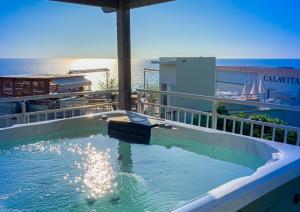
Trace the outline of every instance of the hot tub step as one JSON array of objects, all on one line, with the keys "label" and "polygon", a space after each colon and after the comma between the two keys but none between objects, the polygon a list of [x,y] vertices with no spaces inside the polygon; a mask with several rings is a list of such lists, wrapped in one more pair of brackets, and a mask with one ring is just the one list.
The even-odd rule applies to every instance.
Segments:
[{"label": "hot tub step", "polygon": [[108,124],[108,134],[109,136],[129,143],[144,144],[149,144],[150,140],[151,132],[151,128],[158,125],[154,124],[155,125],[146,125],[142,123],[129,122],[123,121],[110,120]]}]

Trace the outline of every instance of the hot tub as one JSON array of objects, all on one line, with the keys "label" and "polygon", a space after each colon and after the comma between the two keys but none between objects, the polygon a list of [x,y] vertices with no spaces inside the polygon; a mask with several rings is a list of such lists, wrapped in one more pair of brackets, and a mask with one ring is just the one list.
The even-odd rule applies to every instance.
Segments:
[{"label": "hot tub", "polygon": [[[100,118],[103,114],[94,115],[16,126],[0,130],[0,210],[31,210],[102,211],[234,211],[257,211],[289,209],[294,210],[299,210],[297,195],[300,187],[300,148],[295,146],[261,140],[174,122],[167,121],[174,127],[170,129],[159,127],[152,128],[150,145],[130,144],[107,136],[107,121]],[[109,118],[123,116],[138,117],[136,113],[117,112],[105,113]],[[143,120],[151,117],[142,117]]]}]

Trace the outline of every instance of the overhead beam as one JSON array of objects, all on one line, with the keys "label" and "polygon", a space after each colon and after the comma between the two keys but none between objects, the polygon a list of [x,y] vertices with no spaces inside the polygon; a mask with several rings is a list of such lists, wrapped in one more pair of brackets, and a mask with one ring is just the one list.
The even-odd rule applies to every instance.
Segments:
[{"label": "overhead beam", "polygon": [[175,0],[125,0],[126,2],[126,6],[132,9],[133,8],[137,8],[147,6],[163,3],[173,1]]},{"label": "overhead beam", "polygon": [[116,12],[116,9],[120,6],[118,5],[124,4],[125,7],[130,9],[153,5],[168,2],[173,1],[175,0],[50,0],[53,1],[69,3],[87,5],[101,7],[105,13]]},{"label": "overhead beam", "polygon": [[102,11],[105,13],[111,13],[116,12],[116,8],[105,7],[101,7]]},{"label": "overhead beam", "polygon": [[[175,0],[122,0],[126,2],[125,3],[126,8],[128,8],[132,9],[142,7],[149,6],[153,5],[168,2],[173,1]],[[116,12],[116,9],[112,8],[106,8],[102,7],[103,12],[106,13],[111,13]]]},{"label": "overhead beam", "polygon": [[79,4],[93,6],[109,8],[117,8],[118,4],[118,0],[49,0],[52,1],[63,2],[68,3]]}]

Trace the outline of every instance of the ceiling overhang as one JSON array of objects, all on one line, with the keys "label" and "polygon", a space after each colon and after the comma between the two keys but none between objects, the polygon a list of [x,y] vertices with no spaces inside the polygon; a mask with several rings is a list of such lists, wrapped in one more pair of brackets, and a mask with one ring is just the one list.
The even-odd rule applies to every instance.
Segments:
[{"label": "ceiling overhang", "polygon": [[[103,11],[103,12],[108,13],[116,12],[119,6],[119,1],[123,1],[121,0],[50,0],[53,1],[62,2],[75,4],[79,4],[92,6],[101,7]],[[129,9],[132,9],[147,6],[163,3],[173,1],[175,0],[122,0],[125,1],[125,7]]]}]

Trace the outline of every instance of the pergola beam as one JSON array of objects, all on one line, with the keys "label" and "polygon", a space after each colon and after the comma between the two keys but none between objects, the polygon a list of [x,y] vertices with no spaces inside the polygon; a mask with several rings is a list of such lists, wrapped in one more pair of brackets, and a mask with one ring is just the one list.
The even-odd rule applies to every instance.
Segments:
[{"label": "pergola beam", "polygon": [[137,8],[147,6],[163,3],[173,1],[175,0],[126,0],[126,6],[132,9],[135,8]]},{"label": "pergola beam", "polygon": [[[117,9],[121,4],[129,9],[137,8],[157,4],[173,1],[175,0],[119,0],[121,1],[117,0],[50,0],[53,1],[78,4],[93,6]],[[115,12],[115,10],[113,11],[111,10],[110,12]]]},{"label": "pergola beam", "polygon": [[53,1],[69,3],[78,4],[93,6],[101,7],[112,8],[116,9],[118,5],[118,1],[116,0],[50,0]]}]

